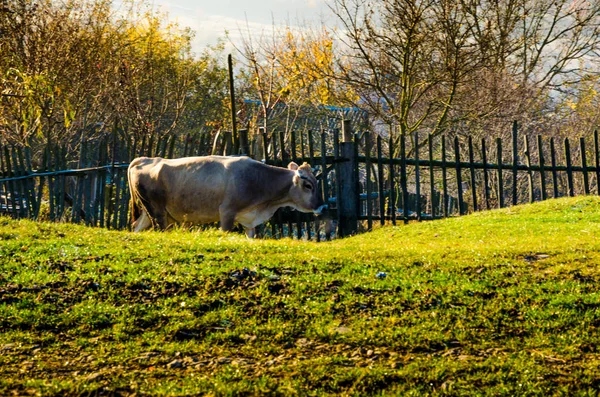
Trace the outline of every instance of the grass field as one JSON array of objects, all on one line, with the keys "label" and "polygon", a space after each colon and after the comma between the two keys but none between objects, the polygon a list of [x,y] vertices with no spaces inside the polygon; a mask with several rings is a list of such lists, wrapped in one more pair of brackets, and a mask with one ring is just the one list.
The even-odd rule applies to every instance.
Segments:
[{"label": "grass field", "polygon": [[248,240],[243,235],[184,231],[132,233],[88,228],[80,226],[0,219],[0,395],[180,395],[203,394],[226,395],[597,395],[600,385],[600,198],[594,197],[555,200],[439,221],[383,228],[351,238],[321,243],[286,240]]}]

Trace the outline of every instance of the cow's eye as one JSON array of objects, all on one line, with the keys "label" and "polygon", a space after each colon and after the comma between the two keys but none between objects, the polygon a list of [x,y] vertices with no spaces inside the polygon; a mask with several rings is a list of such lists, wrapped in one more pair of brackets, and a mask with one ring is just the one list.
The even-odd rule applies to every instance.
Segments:
[{"label": "cow's eye", "polygon": [[306,183],[305,185],[304,183],[304,187],[309,190],[312,190],[313,188],[314,187],[310,184]]}]

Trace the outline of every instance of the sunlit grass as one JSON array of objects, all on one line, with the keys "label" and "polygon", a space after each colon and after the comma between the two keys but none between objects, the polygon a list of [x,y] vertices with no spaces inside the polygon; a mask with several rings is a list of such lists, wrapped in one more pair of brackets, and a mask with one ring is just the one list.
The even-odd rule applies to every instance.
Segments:
[{"label": "sunlit grass", "polygon": [[0,219],[0,394],[77,394],[88,391],[177,395],[212,393],[221,395],[274,393],[283,395],[446,394],[450,395],[591,394],[600,386],[598,345],[600,341],[600,199],[594,197],[555,200],[445,220],[382,228],[352,238],[320,243],[291,240],[247,240],[244,235],[226,234],[215,230],[132,233],[75,226]]}]

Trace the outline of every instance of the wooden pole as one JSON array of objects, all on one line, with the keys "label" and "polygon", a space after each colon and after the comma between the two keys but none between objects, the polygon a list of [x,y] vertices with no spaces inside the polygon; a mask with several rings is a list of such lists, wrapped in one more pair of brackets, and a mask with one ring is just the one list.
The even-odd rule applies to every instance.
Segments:
[{"label": "wooden pole", "polygon": [[[354,235],[358,232],[358,214],[359,202],[358,181],[355,169],[357,162],[355,147],[356,143],[353,138],[352,128],[350,120],[344,120],[342,124],[343,141],[340,145],[341,157],[342,162],[340,163],[339,170],[338,182],[340,186],[340,193],[338,196],[339,210],[340,233],[342,237]],[[339,201],[341,195],[344,200]]]},{"label": "wooden pole", "polygon": [[232,55],[228,53],[228,62],[229,82],[229,86],[231,106],[231,116],[232,130],[234,141],[238,136],[237,132],[236,111],[236,107],[234,85],[234,81],[232,61]]}]

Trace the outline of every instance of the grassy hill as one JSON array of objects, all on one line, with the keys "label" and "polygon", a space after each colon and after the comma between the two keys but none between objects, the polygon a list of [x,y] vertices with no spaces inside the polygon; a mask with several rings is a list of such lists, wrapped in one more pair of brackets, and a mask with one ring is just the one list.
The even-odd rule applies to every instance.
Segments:
[{"label": "grassy hill", "polygon": [[595,394],[600,386],[600,197],[555,200],[439,221],[384,228],[351,238],[324,243],[283,240],[249,240],[241,235],[185,231],[133,233],[0,218],[0,395],[74,395],[90,393],[124,395],[256,394],[303,395],[502,395]]}]

